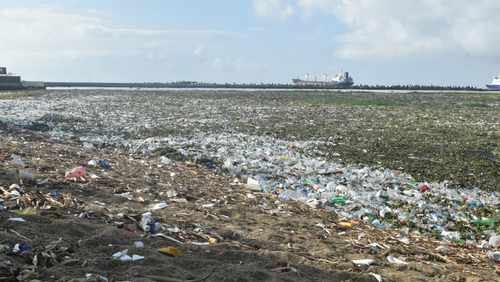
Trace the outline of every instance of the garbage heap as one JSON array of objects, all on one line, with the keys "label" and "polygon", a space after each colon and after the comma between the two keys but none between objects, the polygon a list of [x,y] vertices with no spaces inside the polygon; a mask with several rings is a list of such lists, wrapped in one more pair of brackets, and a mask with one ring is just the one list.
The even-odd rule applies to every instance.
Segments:
[{"label": "garbage heap", "polygon": [[416,179],[397,170],[374,168],[361,165],[346,165],[341,162],[329,162],[320,157],[317,148],[325,142],[316,141],[292,142],[261,136],[250,136],[242,134],[223,134],[219,135],[205,135],[193,138],[174,137],[170,138],[153,138],[125,143],[131,151],[146,153],[167,149],[170,154],[163,159],[183,157],[196,160],[216,169],[246,179],[247,186],[253,190],[274,193],[284,200],[296,200],[306,202],[309,206],[325,208],[334,212],[343,218],[361,220],[382,229],[398,228],[405,232],[425,233],[450,242],[488,247],[488,239],[500,231],[497,223],[500,217],[498,192],[483,191],[478,188],[451,188],[450,182],[430,183]]}]

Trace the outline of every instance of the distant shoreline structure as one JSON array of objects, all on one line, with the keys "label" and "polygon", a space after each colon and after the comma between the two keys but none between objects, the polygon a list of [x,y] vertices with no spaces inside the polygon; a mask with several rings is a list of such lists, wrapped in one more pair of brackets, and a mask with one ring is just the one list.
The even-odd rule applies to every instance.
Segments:
[{"label": "distant shoreline structure", "polygon": [[499,76],[495,77],[492,83],[487,85],[487,88],[480,88],[473,86],[448,86],[426,85],[364,85],[362,84],[354,85],[354,81],[348,72],[341,72],[331,79],[327,76],[322,80],[316,78],[310,79],[293,79],[291,83],[213,83],[190,81],[160,82],[125,83],[103,82],[53,82],[31,81],[22,81],[21,76],[8,73],[6,67],[0,67],[0,91],[23,90],[31,90],[51,88],[138,88],[153,89],[157,88],[174,89],[192,88],[209,89],[263,89],[271,90],[275,89],[294,90],[333,90],[337,89],[352,90],[377,90],[426,91],[500,91],[500,80]]},{"label": "distant shoreline structure", "polygon": [[45,89],[45,86],[43,82],[29,81],[22,81],[20,75],[13,74],[8,72],[6,67],[0,67],[0,90],[20,90],[41,89]]},{"label": "distant shoreline structure", "polygon": [[355,85],[352,76],[347,72],[341,71],[331,78],[326,74],[322,77],[306,75],[304,79],[294,78],[291,83],[212,83],[192,81],[186,81],[168,82],[164,83],[160,82],[128,83],[107,83],[103,82],[99,83],[87,82],[45,82],[45,87],[56,88],[141,88],[145,89],[147,88],[184,89],[197,89],[266,89],[271,90],[275,89],[292,90],[329,90],[342,89],[346,90],[350,89],[355,90],[377,90],[428,91],[486,91],[487,89],[480,88],[473,86],[449,86],[427,85],[365,85],[361,84]]},{"label": "distant shoreline structure", "polygon": [[98,83],[92,82],[45,82],[45,87],[50,88],[153,88],[194,88],[217,89],[269,89],[310,90],[330,90],[341,89],[364,90],[401,90],[416,91],[420,90],[433,91],[443,91],[447,90],[454,91],[488,91],[488,89],[480,88],[472,86],[456,86],[416,85],[393,85],[389,86],[379,85],[353,85],[349,87],[344,87],[340,88],[334,85],[333,86],[321,84],[322,85],[303,85],[279,83],[209,83],[189,81],[180,81],[178,82],[163,83],[157,82],[131,83],[110,83],[102,82]]},{"label": "distant shoreline structure", "polygon": [[15,90],[22,89],[24,88],[21,81],[21,77],[19,75],[15,75],[11,73],[7,72],[7,68],[5,67],[0,67],[0,90]]}]

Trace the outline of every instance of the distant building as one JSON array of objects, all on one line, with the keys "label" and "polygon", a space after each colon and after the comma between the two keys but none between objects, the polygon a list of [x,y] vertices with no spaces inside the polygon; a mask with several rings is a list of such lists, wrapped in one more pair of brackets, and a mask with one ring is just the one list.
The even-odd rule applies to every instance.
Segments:
[{"label": "distant building", "polygon": [[0,67],[0,90],[13,90],[24,89],[24,87],[21,81],[21,77],[17,75],[13,75],[8,73],[6,67]]}]

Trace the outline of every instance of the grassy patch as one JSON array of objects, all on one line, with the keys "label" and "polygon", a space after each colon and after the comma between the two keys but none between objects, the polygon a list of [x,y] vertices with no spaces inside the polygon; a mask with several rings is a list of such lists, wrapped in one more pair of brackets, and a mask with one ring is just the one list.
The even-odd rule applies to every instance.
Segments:
[{"label": "grassy patch", "polygon": [[0,100],[10,100],[14,99],[32,97],[41,95],[44,93],[41,91],[6,91],[4,92],[0,91]]}]

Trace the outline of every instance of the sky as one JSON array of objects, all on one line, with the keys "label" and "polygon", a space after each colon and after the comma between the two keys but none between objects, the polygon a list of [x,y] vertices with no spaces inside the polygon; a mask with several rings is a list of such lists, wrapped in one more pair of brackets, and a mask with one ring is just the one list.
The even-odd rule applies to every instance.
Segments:
[{"label": "sky", "polygon": [[500,1],[494,0],[209,0],[0,0],[0,65],[5,65],[11,71],[22,75],[24,80],[119,82],[163,82],[183,80],[213,82],[288,82],[295,77],[302,77],[308,73],[313,75],[334,74],[341,70],[350,72],[356,83],[386,85],[397,84],[471,85],[484,87],[500,69]]}]

